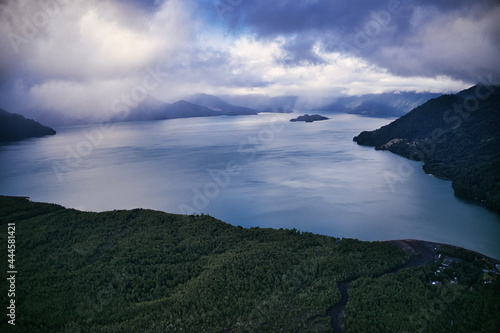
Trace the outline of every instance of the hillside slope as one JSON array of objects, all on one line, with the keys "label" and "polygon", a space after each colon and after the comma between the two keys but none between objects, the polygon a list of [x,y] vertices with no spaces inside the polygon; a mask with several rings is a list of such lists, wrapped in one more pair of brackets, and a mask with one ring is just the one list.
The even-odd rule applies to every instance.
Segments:
[{"label": "hillside slope", "polygon": [[0,143],[6,142],[23,140],[23,139],[39,137],[56,134],[56,130],[45,126],[31,119],[27,119],[21,115],[8,112],[0,108]]},{"label": "hillside slope", "polygon": [[[351,239],[341,239],[297,231],[235,227],[206,215],[183,216],[142,209],[96,213],[76,211],[52,204],[34,203],[27,200],[0,196],[0,223],[2,240],[14,239],[15,251],[2,251],[0,258],[5,264],[4,271],[15,270],[15,297],[7,291],[13,284],[1,283],[0,302],[6,305],[15,300],[15,326],[12,331],[21,332],[253,332],[331,332],[334,318],[330,318],[328,310],[341,299],[338,284],[345,281],[369,281],[380,286],[368,290],[378,294],[367,301],[376,302],[383,298],[387,303],[378,302],[384,316],[377,315],[377,308],[361,308],[366,301],[353,295],[349,296],[347,324],[353,327],[354,332],[375,332],[388,325],[383,321],[387,316],[399,319],[391,322],[391,331],[405,331],[411,314],[415,320],[423,320],[440,332],[453,319],[457,326],[469,330],[472,321],[475,330],[500,328],[499,312],[500,279],[493,278],[493,284],[483,284],[483,269],[492,265],[489,259],[466,252],[479,266],[475,268],[464,262],[460,269],[467,269],[467,275],[459,274],[457,282],[438,290],[428,282],[430,278],[436,279],[433,266],[417,267],[399,279],[397,289],[383,285],[384,280],[409,260],[409,255],[397,247],[385,242],[363,242]],[[481,320],[477,325],[468,314],[468,307],[482,309]],[[434,305],[444,301],[452,307],[436,314]],[[411,302],[402,307],[401,291],[409,296]],[[444,299],[450,292],[458,297],[452,302]],[[361,283],[354,291],[364,294]],[[464,298],[468,301],[465,308],[458,302]],[[9,326],[3,321],[2,328]]]},{"label": "hillside slope", "polygon": [[439,96],[438,94],[432,93],[400,92],[389,92],[391,93],[371,94],[357,96],[341,97],[327,105],[318,108],[318,110],[341,112],[370,116],[380,116],[384,117],[391,116],[400,116],[405,114],[415,108],[431,99]]},{"label": "hillside slope", "polygon": [[[331,330],[330,319],[326,313],[326,309],[340,300],[336,282],[386,272],[403,264],[408,257],[402,250],[385,243],[373,243],[302,233],[296,230],[247,229],[232,226],[209,216],[183,216],[148,210],[117,211],[101,213],[82,212],[51,204],[33,203],[23,199],[0,197],[0,216],[2,235],[7,234],[7,223],[15,223],[17,285],[16,294],[18,318],[15,331],[28,332],[80,331],[85,332],[172,332],[179,331],[194,332],[249,331],[253,332],[292,331],[302,327],[321,332]],[[8,304],[6,284],[1,283],[0,298],[2,304]],[[7,263],[6,251],[2,251],[2,261]]]},{"label": "hillside slope", "polygon": [[201,93],[186,97],[185,100],[194,104],[200,105],[221,113],[225,115],[255,115],[259,112],[250,108],[239,106],[232,105],[219,98],[215,96]]},{"label": "hillside slope", "polygon": [[130,111],[130,113],[123,119],[118,119],[124,121],[157,120],[199,117],[225,116],[248,115],[255,115],[259,113],[256,110],[232,105],[214,96],[203,94],[196,94],[170,104],[159,100],[150,96]]},{"label": "hillside slope", "polygon": [[478,85],[454,95],[445,95],[432,99],[391,123],[375,131],[363,132],[353,139],[359,144],[373,146],[377,149],[387,150],[411,159],[424,162],[424,171],[439,177],[451,180],[456,196],[483,202],[492,209],[500,213],[500,87],[487,87]]}]

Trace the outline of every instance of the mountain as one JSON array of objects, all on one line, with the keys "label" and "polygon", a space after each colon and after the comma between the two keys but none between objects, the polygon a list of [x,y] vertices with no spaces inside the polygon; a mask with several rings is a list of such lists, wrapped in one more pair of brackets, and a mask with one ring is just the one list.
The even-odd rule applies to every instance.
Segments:
[{"label": "mountain", "polygon": [[185,100],[194,104],[200,105],[225,115],[254,115],[259,112],[250,108],[239,106],[234,106],[215,96],[201,93],[186,97]]},{"label": "mountain", "polygon": [[405,92],[391,92],[393,93],[370,94],[359,96],[341,97],[328,104],[318,108],[318,110],[325,111],[332,111],[371,116],[401,116],[432,98],[438,97],[440,94],[427,93]]},{"label": "mountain", "polygon": [[220,113],[200,105],[198,105],[182,100],[176,102],[171,104],[159,101],[153,98],[150,98],[140,104],[130,112],[126,118],[121,120],[128,121],[155,120],[174,119],[196,117],[202,117],[217,116],[221,115]]},{"label": "mountain", "polygon": [[[52,204],[38,203],[23,199],[0,196],[0,223],[7,246],[0,256],[10,272],[4,276],[7,280],[0,284],[0,302],[6,306],[4,327],[14,323],[17,332],[340,332],[340,320],[348,332],[409,332],[423,324],[432,332],[447,332],[454,321],[453,332],[498,332],[500,327],[499,309],[500,279],[493,270],[494,260],[475,253],[435,244],[415,247],[411,241],[385,242],[364,242],[353,239],[344,239],[285,229],[246,228],[233,226],[206,215],[178,215],[144,209],[120,210],[98,213],[79,211]],[[462,260],[445,268],[434,261],[437,247],[445,260],[448,256]],[[432,285],[430,281],[440,281],[440,286]]]},{"label": "mountain", "polygon": [[455,194],[459,197],[480,201],[493,210],[500,212],[500,86],[489,86],[477,85],[454,95],[445,95],[432,99],[391,123],[375,131],[363,132],[353,139],[359,144],[373,146],[381,150],[387,150],[411,159],[424,162],[424,171],[438,177],[451,180]]},{"label": "mountain", "polygon": [[228,101],[233,104],[243,105],[250,108],[263,112],[284,113],[292,113],[296,107],[299,100],[299,96],[286,96],[272,97],[261,95],[227,95],[229,96],[224,96],[224,100]]},{"label": "mountain", "polygon": [[236,103],[247,106],[254,109],[267,112],[292,112],[292,110],[303,110],[329,112],[339,112],[371,116],[379,116],[388,117],[401,116],[432,98],[440,96],[440,94],[430,93],[404,92],[390,92],[388,93],[363,95],[321,99],[319,100],[309,97],[300,98],[297,96],[291,96],[271,97],[259,95],[229,96],[225,96],[224,99],[232,103]]},{"label": "mountain", "polygon": [[150,96],[145,100],[140,103],[137,107],[133,108],[125,118],[119,120],[126,121],[157,120],[172,119],[198,117],[203,117],[220,116],[224,115],[228,116],[243,115],[257,115],[257,111],[249,108],[234,106],[214,96],[203,94],[196,94],[187,97],[172,104],[164,102]]},{"label": "mountain", "polygon": [[13,141],[17,141],[30,138],[42,137],[48,135],[55,135],[57,132],[53,129],[45,126],[31,119],[27,119],[21,115],[8,112],[0,108],[0,143]]}]

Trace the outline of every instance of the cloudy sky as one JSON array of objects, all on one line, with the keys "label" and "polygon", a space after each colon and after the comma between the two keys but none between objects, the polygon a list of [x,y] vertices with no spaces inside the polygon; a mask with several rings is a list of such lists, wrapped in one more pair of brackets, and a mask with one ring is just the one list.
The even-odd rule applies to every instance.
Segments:
[{"label": "cloudy sky", "polygon": [[169,103],[188,94],[202,92],[218,95],[264,95],[271,96],[296,95],[308,100],[319,100],[328,97],[397,91],[455,92],[481,81],[500,81],[500,2],[496,0],[252,0],[39,0],[0,1],[0,107],[17,113],[62,114],[73,117],[103,120],[117,114],[120,103],[134,104],[148,94]]}]

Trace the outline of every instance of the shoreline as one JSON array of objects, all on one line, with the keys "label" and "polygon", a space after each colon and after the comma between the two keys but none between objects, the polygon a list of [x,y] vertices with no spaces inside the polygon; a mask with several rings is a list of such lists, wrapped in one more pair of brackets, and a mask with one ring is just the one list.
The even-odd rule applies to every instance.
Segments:
[{"label": "shoreline", "polygon": [[[51,260],[39,270],[56,276],[61,263],[58,255],[63,250],[69,259],[81,266],[67,266],[70,272],[82,266],[91,270],[97,264],[105,268],[107,263],[119,262],[118,267],[134,267],[131,283],[142,284],[133,277],[141,275],[139,267],[145,267],[152,277],[157,275],[157,264],[165,268],[165,274],[172,274],[172,278],[182,279],[181,274],[169,273],[176,271],[182,272],[191,266],[199,270],[188,276],[186,281],[205,281],[195,286],[212,298],[209,285],[216,284],[225,293],[224,282],[229,271],[234,288],[232,292],[237,300],[248,295],[239,293],[248,285],[238,282],[247,274],[253,277],[252,272],[263,263],[276,278],[270,281],[261,278],[253,280],[255,288],[263,286],[300,286],[292,290],[297,297],[303,293],[321,298],[321,309],[313,303],[304,304],[304,311],[317,311],[304,318],[303,328],[319,326],[333,327],[333,332],[344,332],[346,323],[345,310],[349,302],[349,290],[352,282],[362,278],[375,279],[396,274],[404,269],[419,270],[422,266],[436,271],[463,261],[467,267],[472,267],[480,285],[491,282],[499,277],[500,261],[480,253],[449,244],[415,239],[399,239],[380,241],[363,241],[353,238],[342,238],[287,229],[265,228],[254,230],[235,226],[210,216],[173,214],[147,209],[119,210],[95,213],[66,208],[60,205],[34,202],[25,197],[0,196],[5,222],[28,223],[19,226],[20,232],[30,226],[39,231],[40,237],[31,238],[29,231],[24,234],[26,246],[41,245],[38,251]],[[336,288],[340,293],[340,300],[332,305],[330,295],[303,288],[305,281],[313,286],[317,279],[329,279],[331,283],[321,288]],[[301,256],[287,258],[291,265],[280,259],[283,253],[292,249],[298,251]],[[426,274],[423,284],[443,284],[442,279],[448,275],[439,276],[437,283]],[[188,296],[196,304],[199,292],[195,291]],[[195,261],[184,260],[185,254],[189,254],[196,259],[196,264],[188,264]],[[43,236],[51,242],[46,245],[37,241]],[[331,246],[330,251],[316,251],[323,246]],[[38,262],[28,260],[36,272]],[[294,274],[288,283],[285,273]],[[222,332],[232,332],[230,324]],[[87,238],[92,240],[79,244],[79,240]],[[143,250],[133,251],[138,249],[134,244],[142,245]],[[455,283],[459,275],[455,275],[450,283]],[[107,280],[104,275],[100,280],[104,285]],[[291,291],[290,287],[283,288],[275,290]],[[249,245],[256,250],[248,253]],[[305,280],[302,267],[309,277]],[[114,272],[112,268],[107,270],[110,275]],[[378,263],[375,270],[371,262]],[[321,264],[326,266],[322,273]],[[374,255],[368,249],[375,249]],[[180,286],[175,283],[171,288]],[[359,300],[357,295],[352,300]],[[55,233],[56,229],[63,233]],[[291,245],[296,242],[299,246]]]},{"label": "shoreline", "polygon": [[[462,249],[480,256],[489,259],[496,264],[500,264],[500,258],[495,258],[484,254],[480,252],[459,246],[446,243],[443,243],[418,239],[405,239],[383,240],[364,240],[357,238],[352,238],[363,242],[380,242],[389,243],[410,252],[410,254],[419,254],[421,255],[426,254],[422,247],[434,247],[434,255],[440,246],[449,246],[458,249]],[[24,200],[34,203],[51,204],[60,206],[66,209],[73,209],[84,212],[81,209],[69,208],[57,203],[37,201],[32,201],[29,196],[9,195],[0,194],[0,198],[2,197],[11,199]],[[336,236],[319,233],[312,233],[315,234],[331,237],[342,238],[351,238],[351,237]],[[159,210],[144,208],[134,208],[132,209],[117,209],[120,210],[130,211],[136,209],[141,209],[157,211]],[[181,216],[186,214],[171,213],[161,210],[160,211],[168,214],[181,215]],[[99,213],[111,211],[112,210],[106,210],[102,211],[90,211],[95,213]],[[220,220],[236,228],[237,226],[225,221]],[[419,244],[414,247],[410,244]],[[263,229],[268,227],[259,227]],[[277,228],[269,228],[272,229],[279,229]],[[302,230],[304,232],[308,231]],[[213,218],[220,219],[215,217]]]},{"label": "shoreline", "polygon": [[490,260],[493,264],[500,264],[500,260],[486,255],[482,253],[459,246],[454,245],[450,244],[430,241],[415,239],[401,239],[397,240],[393,240],[381,241],[392,244],[408,252],[412,255],[416,255],[425,256],[429,257],[431,252],[432,252],[435,258],[437,256],[436,252],[438,251],[441,246],[446,246],[457,249],[461,249]]}]

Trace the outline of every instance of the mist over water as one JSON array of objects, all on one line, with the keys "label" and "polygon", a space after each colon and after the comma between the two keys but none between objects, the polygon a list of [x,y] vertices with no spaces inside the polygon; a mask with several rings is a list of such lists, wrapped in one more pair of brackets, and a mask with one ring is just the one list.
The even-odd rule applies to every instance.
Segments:
[{"label": "mist over water", "polygon": [[371,147],[359,146],[351,139],[360,132],[378,128],[392,120],[341,114],[329,114],[330,120],[311,123],[290,123],[289,119],[298,116],[293,114],[262,114],[255,116],[197,118],[145,122],[118,123],[111,126],[95,125],[59,128],[56,136],[36,139],[0,146],[0,194],[30,196],[33,201],[51,202],[87,211],[101,211],[117,209],[147,208],[176,213],[207,213],[233,225],[281,228],[291,228],[339,237],[350,237],[365,240],[384,240],[408,238],[441,242],[465,247],[500,259],[500,216],[482,207],[456,198],[449,182],[424,174],[419,163],[410,161],[388,152],[376,151]]}]

